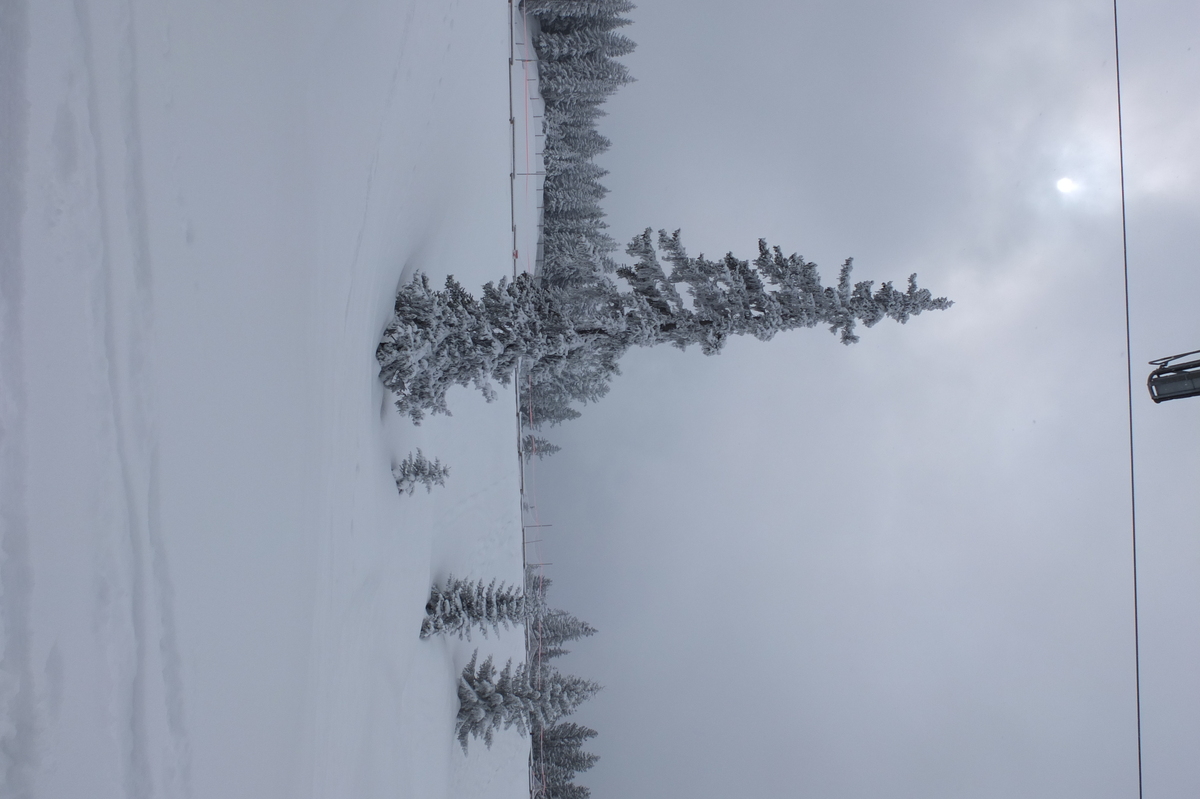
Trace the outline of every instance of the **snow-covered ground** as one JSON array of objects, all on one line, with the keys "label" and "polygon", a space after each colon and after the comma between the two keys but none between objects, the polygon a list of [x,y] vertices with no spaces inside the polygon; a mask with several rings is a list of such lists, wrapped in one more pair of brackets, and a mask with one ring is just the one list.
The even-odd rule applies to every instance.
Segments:
[{"label": "snow-covered ground", "polygon": [[[365,797],[520,796],[526,792],[527,741],[512,731],[464,757],[453,738],[456,675],[475,645],[500,660],[524,655],[519,633],[470,643],[416,638],[430,582],[449,573],[517,581],[522,573],[519,463],[512,391],[491,404],[466,389],[450,396],[453,414],[414,427],[394,413],[378,381],[374,350],[398,284],[422,269],[438,282],[451,273],[472,289],[507,274],[536,250],[536,191],[508,178],[536,161],[536,142],[510,150],[508,5],[482,2],[260,0],[254,3],[55,0],[15,0],[0,11],[0,107],[7,114],[0,172],[0,525],[0,797]],[[399,497],[389,467],[418,447],[452,467],[446,488]],[[536,113],[517,91],[513,116]]]}]

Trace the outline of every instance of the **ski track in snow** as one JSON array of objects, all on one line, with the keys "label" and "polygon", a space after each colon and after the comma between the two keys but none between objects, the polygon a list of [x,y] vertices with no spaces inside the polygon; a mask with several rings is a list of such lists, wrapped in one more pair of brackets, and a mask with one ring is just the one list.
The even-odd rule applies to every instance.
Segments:
[{"label": "ski track in snow", "polygon": [[343,324],[343,331],[349,325],[352,305],[355,293],[356,278],[360,265],[360,256],[370,217],[370,208],[374,185],[379,168],[380,153],[383,147],[388,126],[388,121],[395,101],[401,69],[404,63],[409,37],[412,30],[416,8],[410,8],[406,15],[400,39],[397,45],[397,55],[390,79],[386,98],[381,111],[377,128],[377,132],[363,195],[361,219],[349,268],[351,279],[347,293]]},{"label": "ski track in snow", "polygon": [[[120,628],[129,624],[133,653],[132,664],[121,651],[109,659],[120,663],[112,676],[119,699],[113,711],[126,738],[125,795],[139,799],[187,793],[187,739],[183,716],[182,688],[173,612],[173,593],[160,526],[154,407],[148,388],[153,385],[150,345],[153,339],[153,290],[140,131],[136,21],[130,3],[100,7],[105,34],[99,43],[113,42],[115,52],[104,53],[108,82],[116,90],[114,99],[100,81],[96,35],[86,1],[73,0],[87,84],[87,116],[94,150],[97,210],[100,224],[100,268],[106,291],[103,337],[107,366],[108,389],[123,498],[124,542],[114,541],[118,561],[124,548],[128,572],[117,594],[128,597],[128,608],[116,608],[101,633],[111,647],[126,647]],[[163,712],[169,734],[165,764],[157,752],[150,717]],[[105,581],[120,585],[122,576],[109,572]],[[115,254],[114,236],[122,238],[120,255]],[[114,213],[110,198],[124,196]],[[118,106],[114,109],[102,109],[104,102]]]},{"label": "ski track in snow", "polygon": [[25,289],[21,223],[26,203],[24,187],[28,130],[26,87],[28,42],[28,4],[19,0],[0,6],[0,150],[5,154],[0,160],[0,794],[18,799],[31,796],[36,734],[33,675],[30,646],[31,582],[28,517],[26,511],[26,438],[24,426],[27,404],[23,350],[23,306]]}]

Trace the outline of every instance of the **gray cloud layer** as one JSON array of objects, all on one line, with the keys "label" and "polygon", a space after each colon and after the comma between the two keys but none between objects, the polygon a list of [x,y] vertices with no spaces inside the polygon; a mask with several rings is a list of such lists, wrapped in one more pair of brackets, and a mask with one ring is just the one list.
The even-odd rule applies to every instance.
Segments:
[{"label": "gray cloud layer", "polygon": [[[819,262],[828,281],[845,255],[855,255],[858,279],[901,279],[918,270],[922,284],[957,301],[952,311],[874,328],[848,350],[822,331],[792,333],[769,343],[737,341],[715,360],[693,352],[644,351],[629,357],[610,397],[556,433],[565,451],[537,467],[536,490],[541,517],[557,525],[545,545],[561,603],[598,625],[602,634],[580,645],[572,666],[608,685],[580,718],[600,730],[601,763],[585,779],[599,796],[1129,796],[1136,783],[1125,407],[1124,328],[1110,12],[1103,4],[834,3],[806,5],[655,2],[635,11],[634,83],[609,103],[610,222],[619,241],[646,227],[681,227],[691,252],[751,254],[759,235]],[[1198,66],[1189,36],[1200,24],[1192,7],[1161,2],[1132,8],[1123,20],[1142,569],[1147,788],[1182,797],[1200,785],[1196,713],[1197,535],[1186,509],[1200,470],[1196,405],[1152,406],[1140,385],[1149,358],[1199,346],[1196,269]],[[1055,191],[1062,175],[1082,184],[1072,196]]]}]

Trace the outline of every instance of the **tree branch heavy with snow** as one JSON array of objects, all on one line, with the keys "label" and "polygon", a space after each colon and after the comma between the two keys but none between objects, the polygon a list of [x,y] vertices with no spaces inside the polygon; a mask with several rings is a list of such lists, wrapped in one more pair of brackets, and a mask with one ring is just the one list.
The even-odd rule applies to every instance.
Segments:
[{"label": "tree branch heavy with snow", "polygon": [[[496,396],[491,381],[507,385],[520,365],[523,379],[541,388],[552,403],[589,402],[604,396],[621,356],[631,347],[669,344],[684,349],[696,343],[707,356],[719,353],[730,336],[750,335],[765,341],[784,331],[825,325],[846,344],[857,342],[856,325],[871,327],[886,317],[902,323],[924,311],[946,309],[953,303],[917,286],[915,273],[903,292],[886,281],[876,290],[872,280],[851,284],[852,260],[843,263],[836,286],[823,286],[815,264],[759,241],[759,256],[752,262],[736,258],[732,253],[719,260],[688,256],[678,233],[659,232],[656,248],[649,229],[632,240],[626,252],[636,261],[616,271],[629,290],[623,291],[609,281],[580,290],[547,286],[527,274],[485,285],[479,300],[448,276],[445,289],[435,290],[421,273],[398,292],[393,317],[377,350],[383,384],[395,393],[397,409],[418,424],[426,413],[449,413],[445,399],[449,387],[474,385],[489,401]],[[690,307],[684,302],[681,289],[691,296]]]}]

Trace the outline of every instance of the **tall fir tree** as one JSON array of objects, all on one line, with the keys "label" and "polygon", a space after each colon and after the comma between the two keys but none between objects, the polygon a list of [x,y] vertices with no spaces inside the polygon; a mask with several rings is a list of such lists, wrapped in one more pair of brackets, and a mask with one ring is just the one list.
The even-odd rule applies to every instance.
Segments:
[{"label": "tall fir tree", "polygon": [[426,617],[422,622],[420,637],[425,639],[438,634],[453,635],[470,640],[472,629],[479,629],[486,639],[489,627],[498,634],[501,627],[507,628],[524,623],[526,616],[526,603],[522,589],[493,580],[485,587],[482,579],[472,582],[449,575],[443,585],[433,585],[426,607]]},{"label": "tall fir tree", "polygon": [[523,456],[526,461],[530,461],[535,456],[540,460],[561,451],[561,447],[544,438],[531,434],[527,434],[522,440],[522,450]]},{"label": "tall fir tree", "polygon": [[553,581],[533,568],[527,567],[525,580],[526,646],[531,668],[538,669],[550,660],[568,653],[562,645],[597,633],[597,629],[566,611],[550,607],[547,602],[547,592]]},{"label": "tall fir tree", "polygon": [[531,769],[540,789],[539,794],[547,799],[586,799],[590,794],[589,788],[574,783],[575,776],[590,769],[600,758],[583,750],[584,743],[598,734],[595,730],[572,722],[561,721],[548,726],[543,726],[535,722],[531,734]]},{"label": "tall fir tree", "polygon": [[521,733],[527,735],[535,722],[548,726],[574,711],[577,706],[597,692],[601,686],[593,682],[545,668],[538,672],[536,684],[531,679],[531,671],[523,664],[519,664],[514,671],[511,659],[502,671],[497,672],[490,656],[481,664],[476,665],[478,649],[462,671],[458,685],[460,706],[456,722],[456,735],[465,753],[470,737],[481,738],[490,749],[496,730],[516,726]]},{"label": "tall fir tree", "polygon": [[628,69],[622,64],[603,56],[595,55],[567,60],[539,61],[539,88],[545,101],[558,107],[595,104],[603,101],[621,87],[633,81]]},{"label": "tall fir tree", "polygon": [[627,68],[612,59],[631,52],[635,43],[615,31],[631,21],[622,15],[634,7],[628,0],[525,0],[522,7],[537,23],[533,42],[539,58],[539,86],[545,105],[543,121],[545,167],[541,278],[548,285],[578,290],[592,286],[615,267],[610,254],[618,248],[607,233],[599,202],[606,191],[595,174],[581,179],[580,166],[596,167],[590,161],[611,143],[594,129],[598,118],[604,114],[600,107],[615,90],[632,80]]},{"label": "tall fir tree", "polygon": [[[529,274],[486,284],[478,300],[450,277],[444,290],[433,290],[424,274],[417,276],[397,294],[394,315],[377,350],[383,383],[396,394],[396,407],[418,424],[426,412],[449,414],[444,397],[452,385],[475,385],[489,401],[496,396],[491,380],[507,386],[519,364],[534,383],[556,383],[576,401],[593,401],[604,393],[621,357],[630,347],[669,344],[682,348],[697,344],[706,355],[717,354],[732,335],[751,335],[766,341],[781,331],[825,325],[846,344],[857,342],[856,324],[870,327],[886,317],[903,323],[924,311],[950,308],[951,302],[917,286],[915,273],[903,292],[887,282],[874,291],[872,280],[851,284],[851,260],[842,265],[836,286],[823,287],[815,264],[759,241],[759,255],[753,264],[729,254],[717,261],[687,255],[677,231],[672,235],[660,230],[656,249],[649,229],[633,239],[627,251],[637,261],[616,271],[631,290],[619,291],[615,284],[593,286],[590,295],[544,285]],[[665,272],[657,256],[660,249],[672,271]],[[686,287],[692,307],[684,303],[678,287]]]},{"label": "tall fir tree", "polygon": [[608,30],[629,24],[629,20],[619,16],[632,10],[636,7],[630,0],[523,0],[523,7],[526,12],[537,19],[542,30],[563,33],[579,30]]},{"label": "tall fir tree", "polygon": [[632,40],[611,30],[598,30],[585,28],[563,33],[541,32],[533,40],[540,61],[551,61],[592,56],[617,57],[631,53],[637,47]]}]

